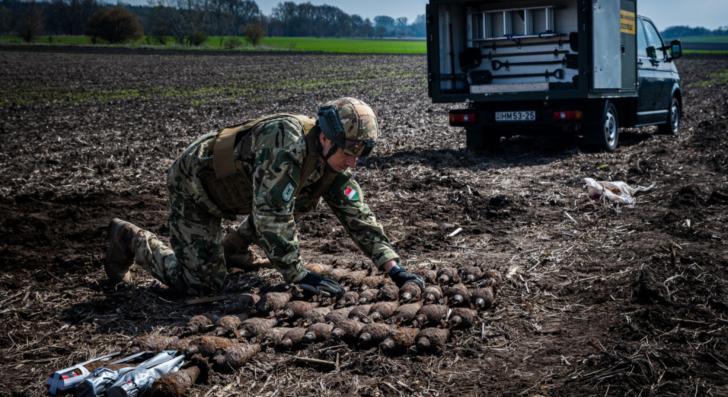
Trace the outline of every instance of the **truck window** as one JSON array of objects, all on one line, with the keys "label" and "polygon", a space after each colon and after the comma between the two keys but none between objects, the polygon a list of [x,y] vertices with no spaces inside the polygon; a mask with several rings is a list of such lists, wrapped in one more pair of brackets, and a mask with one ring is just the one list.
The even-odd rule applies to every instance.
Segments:
[{"label": "truck window", "polygon": [[647,58],[647,50],[646,50],[648,46],[647,41],[645,30],[643,24],[643,20],[640,18],[637,24],[638,30],[637,36],[638,42],[638,56]]},{"label": "truck window", "polygon": [[648,46],[653,46],[659,52],[664,46],[660,36],[653,24],[649,21],[643,20],[644,27],[645,29]]}]

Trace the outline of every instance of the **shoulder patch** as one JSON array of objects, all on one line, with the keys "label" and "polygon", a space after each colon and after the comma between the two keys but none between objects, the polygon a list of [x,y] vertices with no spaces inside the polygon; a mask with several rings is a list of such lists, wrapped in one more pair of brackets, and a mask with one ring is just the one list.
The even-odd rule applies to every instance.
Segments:
[{"label": "shoulder patch", "polygon": [[295,188],[293,185],[293,183],[289,182],[284,189],[281,197],[283,201],[283,202],[287,203],[291,201]]},{"label": "shoulder patch", "polygon": [[344,194],[347,198],[348,200],[353,201],[358,201],[360,200],[360,196],[359,192],[355,187],[350,184],[346,184],[344,190]]}]

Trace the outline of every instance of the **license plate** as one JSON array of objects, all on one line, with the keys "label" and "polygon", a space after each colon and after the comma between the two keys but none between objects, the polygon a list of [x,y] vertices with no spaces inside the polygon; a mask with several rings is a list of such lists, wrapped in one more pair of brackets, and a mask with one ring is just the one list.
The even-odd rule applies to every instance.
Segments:
[{"label": "license plate", "polygon": [[498,122],[508,122],[531,121],[536,121],[536,111],[508,111],[506,112],[495,112],[495,120]]}]

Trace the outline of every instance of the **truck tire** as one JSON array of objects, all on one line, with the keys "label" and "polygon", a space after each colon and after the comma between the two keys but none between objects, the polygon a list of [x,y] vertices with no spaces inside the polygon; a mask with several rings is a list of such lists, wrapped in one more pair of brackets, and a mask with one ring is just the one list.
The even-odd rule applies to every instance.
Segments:
[{"label": "truck tire", "polygon": [[612,101],[605,100],[597,114],[597,123],[592,124],[587,127],[588,129],[585,133],[588,143],[596,149],[611,152],[617,149],[619,134],[619,115],[616,107]]},{"label": "truck tire", "polygon": [[668,114],[666,123],[658,126],[657,134],[677,136],[679,133],[679,129],[681,121],[682,112],[681,111],[680,103],[677,97],[673,96],[671,101],[671,105]]},{"label": "truck tire", "polygon": [[498,148],[500,140],[500,135],[489,132],[482,127],[478,126],[471,127],[466,127],[466,150],[473,152],[481,152],[494,151]]}]

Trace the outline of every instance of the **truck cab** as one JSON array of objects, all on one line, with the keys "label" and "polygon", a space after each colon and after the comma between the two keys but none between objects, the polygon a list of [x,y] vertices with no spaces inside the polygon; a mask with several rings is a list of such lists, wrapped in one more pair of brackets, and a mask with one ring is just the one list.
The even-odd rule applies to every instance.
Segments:
[{"label": "truck cab", "polygon": [[659,133],[674,134],[679,133],[682,99],[679,76],[673,60],[683,55],[680,42],[664,43],[652,20],[637,14],[637,0],[480,0],[431,0],[427,7],[428,91],[434,103],[465,103],[466,107],[450,111],[449,124],[465,128],[467,149],[477,151],[494,148],[503,136],[528,133],[564,132],[582,135],[589,145],[608,151],[614,151],[618,145],[620,127],[657,125]]}]

